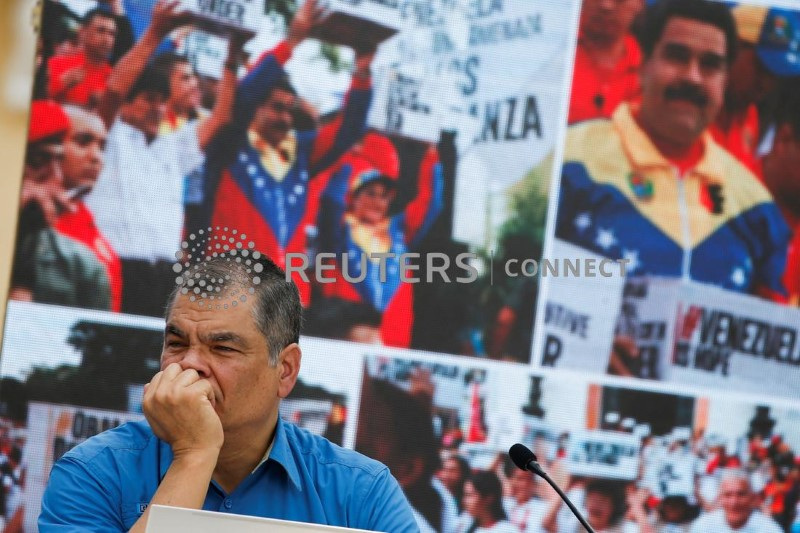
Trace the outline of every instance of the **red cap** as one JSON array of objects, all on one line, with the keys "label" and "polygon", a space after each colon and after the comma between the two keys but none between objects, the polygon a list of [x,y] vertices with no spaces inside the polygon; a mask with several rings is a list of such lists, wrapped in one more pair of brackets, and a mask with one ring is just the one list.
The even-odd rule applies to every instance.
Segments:
[{"label": "red cap", "polygon": [[34,143],[52,137],[64,137],[69,129],[70,123],[68,116],[58,104],[51,100],[37,100],[32,102],[30,116],[30,124],[28,134],[28,143]]},{"label": "red cap", "polygon": [[397,151],[392,142],[386,137],[374,132],[369,132],[363,137],[360,147],[354,151],[359,156],[368,162],[384,176],[394,179],[398,179],[400,165],[399,158]]}]

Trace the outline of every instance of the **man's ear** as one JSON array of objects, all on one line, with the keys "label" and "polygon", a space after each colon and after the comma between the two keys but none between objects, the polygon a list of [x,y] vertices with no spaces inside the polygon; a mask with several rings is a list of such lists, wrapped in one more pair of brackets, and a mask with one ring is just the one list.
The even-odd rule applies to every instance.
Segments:
[{"label": "man's ear", "polygon": [[302,355],[299,345],[296,343],[292,343],[284,348],[279,355],[278,365],[279,375],[278,396],[283,399],[290,394],[296,383],[299,373]]}]

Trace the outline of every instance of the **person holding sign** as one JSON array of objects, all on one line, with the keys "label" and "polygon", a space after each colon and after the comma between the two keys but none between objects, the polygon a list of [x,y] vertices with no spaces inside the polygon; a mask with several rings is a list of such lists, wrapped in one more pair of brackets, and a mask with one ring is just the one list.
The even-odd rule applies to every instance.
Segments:
[{"label": "person holding sign", "polygon": [[[410,347],[413,322],[413,286],[404,280],[404,266],[401,257],[420,242],[440,213],[443,205],[443,182],[442,169],[436,149],[430,146],[420,165],[417,196],[399,213],[391,215],[390,208],[395,196],[399,167],[395,149],[389,139],[370,132],[358,146],[344,157],[331,176],[323,201],[325,219],[320,221],[319,227],[331,228],[331,243],[324,243],[323,247],[336,253],[337,272],[330,276],[335,282],[320,285],[324,295],[367,303],[382,314],[381,337],[383,344],[400,347]],[[376,259],[377,254],[389,254],[382,259]]]},{"label": "person holding sign", "polygon": [[[343,110],[337,119],[319,129],[301,129],[296,118],[300,101],[283,68],[296,46],[303,41],[320,21],[325,12],[316,0],[307,0],[299,9],[292,20],[287,38],[273,50],[265,54],[243,81],[238,91],[231,127],[217,141],[207,160],[209,180],[204,202],[212,227],[236,227],[255,242],[256,246],[284,267],[287,253],[306,253],[306,229],[315,222],[320,185],[315,183],[315,175],[332,164],[363,135],[372,96],[370,67],[375,49],[356,50],[355,70]],[[310,287],[297,272],[293,272],[304,306],[310,302]]]},{"label": "person holding sign", "polygon": [[131,50],[114,66],[98,111],[108,128],[105,164],[95,187],[86,198],[86,204],[93,213],[98,227],[121,258],[123,279],[122,312],[160,317],[175,277],[172,268],[175,252],[180,248],[185,215],[183,197],[185,176],[202,164],[211,141],[222,126],[229,122],[237,81],[237,59],[244,41],[234,36],[229,42],[228,59],[220,85],[216,105],[208,117],[188,122],[174,132],[162,134],[160,130],[170,92],[168,79],[147,63],[164,38],[173,30],[185,24],[190,19],[177,0],[159,0],[153,9],[150,25]]},{"label": "person holding sign", "polygon": [[[352,450],[346,450],[279,418],[279,404],[296,386],[301,360],[299,338],[302,315],[298,289],[278,266],[254,252],[249,260],[253,270],[226,253],[197,262],[169,297],[160,370],[145,387],[142,405],[146,421],[130,422],[90,438],[65,454],[52,468],[38,523],[40,533],[60,531],[145,532],[150,506],[157,504],[396,533],[419,532],[407,499],[387,467]],[[188,293],[197,278],[213,295]]]}]

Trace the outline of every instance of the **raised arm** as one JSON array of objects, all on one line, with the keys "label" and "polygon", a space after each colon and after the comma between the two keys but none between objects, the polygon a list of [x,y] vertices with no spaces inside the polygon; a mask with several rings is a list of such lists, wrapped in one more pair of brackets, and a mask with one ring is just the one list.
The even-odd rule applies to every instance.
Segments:
[{"label": "raised arm", "polygon": [[337,119],[322,128],[315,139],[310,161],[312,176],[331,165],[365,134],[367,118],[372,97],[371,78],[370,66],[375,53],[373,48],[372,50],[357,52],[356,67],[342,113]]},{"label": "raised arm", "polygon": [[298,10],[292,20],[286,39],[273,49],[262,55],[248,74],[239,85],[236,91],[232,122],[232,127],[238,130],[246,131],[250,124],[258,106],[262,104],[266,95],[271,87],[286,74],[283,67],[291,56],[295,47],[303,41],[322,15],[323,11],[317,4],[317,0],[307,0]]},{"label": "raised arm", "polygon": [[111,126],[119,109],[136,80],[144,69],[149,59],[165,36],[173,30],[188,21],[188,16],[186,12],[180,10],[180,0],[159,0],[154,7],[152,14],[151,22],[139,40],[115,65],[109,77],[104,95],[100,103],[99,112],[107,127]]},{"label": "raised arm", "polygon": [[417,196],[405,207],[405,219],[406,239],[411,247],[415,246],[425,235],[441,212],[443,207],[443,194],[444,182],[441,162],[439,160],[437,150],[432,146],[430,146],[420,165]]},{"label": "raised arm", "polygon": [[149,509],[155,504],[194,509],[202,509],[224,438],[222,425],[213,405],[214,395],[211,385],[193,369],[182,370],[178,363],[172,363],[156,375],[145,388],[142,406],[146,417],[155,435],[171,445],[173,453],[173,460],[146,510],[131,529],[131,533],[144,533],[149,515]]},{"label": "raised arm", "polygon": [[216,102],[211,114],[199,122],[197,133],[199,146],[202,150],[206,148],[219,129],[230,121],[237,88],[237,72],[243,45],[249,38],[241,34],[235,34],[230,37],[227,57],[224,66],[222,79],[218,88]]}]

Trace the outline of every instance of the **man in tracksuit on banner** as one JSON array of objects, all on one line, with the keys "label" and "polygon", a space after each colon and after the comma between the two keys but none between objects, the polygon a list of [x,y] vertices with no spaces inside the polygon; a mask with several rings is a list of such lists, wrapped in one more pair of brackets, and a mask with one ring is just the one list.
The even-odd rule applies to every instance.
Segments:
[{"label": "man in tracksuit on banner", "polygon": [[[306,253],[306,226],[314,225],[322,183],[313,183],[315,174],[334,163],[347,149],[363,135],[371,98],[370,64],[375,50],[357,51],[356,68],[343,110],[337,119],[319,129],[296,131],[294,113],[298,104],[297,94],[290,84],[283,67],[297,45],[302,42],[320,18],[322,11],[314,0],[309,0],[299,9],[292,22],[286,40],[264,55],[239,85],[231,127],[215,140],[214,151],[208,155],[205,205],[211,227],[235,229],[284,269],[286,253]],[[293,279],[299,287],[303,304],[309,305],[310,288],[297,273]]]},{"label": "man in tracksuit on banner", "polygon": [[734,22],[726,6],[715,2],[688,0],[664,0],[650,7],[645,20],[644,60],[641,73],[642,103],[620,105],[609,120],[588,121],[568,128],[561,177],[556,236],[606,257],[627,260],[628,275],[651,275],[681,278],[780,301],[786,297],[782,281],[790,232],[768,191],[744,164],[714,141],[708,130],[722,107],[728,71],[734,59],[737,39]]},{"label": "man in tracksuit on banner", "polygon": [[[420,162],[416,197],[399,213],[390,215],[390,207],[395,197],[399,166],[395,149],[389,140],[375,133],[368,133],[360,144],[345,155],[333,169],[324,196],[319,226],[328,230],[321,248],[336,254],[336,270],[325,274],[335,282],[320,284],[323,296],[366,303],[382,314],[380,336],[383,344],[399,347],[410,347],[413,322],[413,284],[401,282],[401,255],[412,251],[427,233],[442,209],[443,185],[442,167],[436,149],[431,146]],[[419,272],[410,271],[406,277],[420,277]],[[372,254],[392,254],[379,259]],[[351,280],[344,278],[344,271]]]}]

